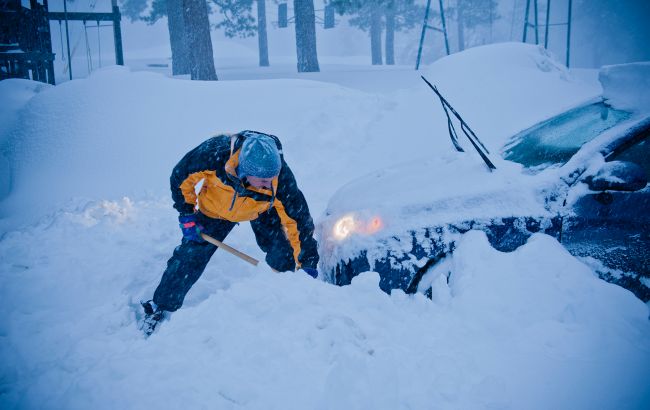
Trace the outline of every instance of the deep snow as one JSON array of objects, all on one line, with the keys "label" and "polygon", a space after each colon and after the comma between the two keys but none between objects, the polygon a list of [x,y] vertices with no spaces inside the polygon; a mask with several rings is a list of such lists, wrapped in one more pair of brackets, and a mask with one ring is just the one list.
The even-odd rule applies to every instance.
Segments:
[{"label": "deep snow", "polygon": [[650,87],[650,62],[639,62],[630,64],[606,66],[601,69],[599,75],[599,79],[604,88],[604,97],[610,105],[620,109],[639,112],[650,112],[650,96],[647,91]]},{"label": "deep snow", "polygon": [[[377,169],[426,158],[441,171],[462,162],[468,177],[485,171],[477,156],[453,152],[446,133],[446,121],[432,92],[425,87],[387,89],[394,77],[398,84],[419,84],[418,72],[389,69],[377,91],[337,85],[331,81],[351,82],[345,73],[326,73],[330,82],[287,80],[194,82],[109,66],[87,78],[33,92],[29,101],[16,94],[17,82],[0,81],[2,100],[17,102],[1,107],[1,118],[10,118],[9,110],[19,113],[13,124],[2,123],[4,147],[13,167],[12,193],[1,204],[0,281],[0,408],[74,408],[425,409],[649,408],[650,330],[647,306],[624,289],[599,280],[588,266],[571,256],[554,239],[539,234],[511,254],[493,250],[481,232],[465,234],[450,262],[452,276],[432,274],[433,300],[396,291],[390,297],[379,290],[377,273],[365,273],[341,289],[299,273],[274,274],[267,266],[253,268],[223,252],[218,251],[182,307],[147,341],[135,327],[139,301],[150,297],[180,235],[167,187],[170,169],[185,152],[215,132],[256,129],[277,134],[318,223],[330,196],[347,181]],[[471,50],[439,61],[424,71],[494,152],[513,133],[601,93],[599,84],[573,75],[535,47],[508,44]],[[227,238],[228,244],[263,260],[250,231],[244,223]]]}]

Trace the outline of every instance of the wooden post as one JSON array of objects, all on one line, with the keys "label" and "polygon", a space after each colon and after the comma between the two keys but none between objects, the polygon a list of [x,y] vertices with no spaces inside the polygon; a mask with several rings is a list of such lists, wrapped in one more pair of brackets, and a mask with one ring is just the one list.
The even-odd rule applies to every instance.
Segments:
[{"label": "wooden post", "polygon": [[44,20],[47,25],[46,47],[46,51],[49,53],[51,58],[47,61],[46,65],[47,77],[47,82],[52,85],[55,85],[54,63],[53,58],[52,42],[51,39],[50,23],[48,18],[49,8],[48,0],[43,0],[44,12],[45,13]]},{"label": "wooden post", "polygon": [[121,16],[119,8],[117,5],[117,0],[111,0],[112,5],[114,32],[115,53],[116,57],[116,65],[124,65],[123,53],[121,31],[121,26],[120,22],[121,20]]},{"label": "wooden post", "polygon": [[67,0],[64,0],[65,25],[66,31],[66,37],[67,51],[68,63],[69,79],[72,80],[72,66],[70,49],[69,32],[68,22],[67,11]]}]

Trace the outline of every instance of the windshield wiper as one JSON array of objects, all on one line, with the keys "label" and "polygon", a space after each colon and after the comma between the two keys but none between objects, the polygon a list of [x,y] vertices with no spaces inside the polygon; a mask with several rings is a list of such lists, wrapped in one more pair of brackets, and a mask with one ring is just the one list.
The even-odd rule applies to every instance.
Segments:
[{"label": "windshield wiper", "polygon": [[496,169],[495,165],[492,163],[488,157],[489,152],[473,131],[446,99],[441,95],[436,86],[432,85],[423,75],[421,77],[431,89],[435,92],[439,99],[447,117],[449,134],[453,144],[457,151],[464,152],[464,150],[460,145],[456,131],[449,113],[450,110],[461,124],[461,129],[488,167],[490,171]]}]

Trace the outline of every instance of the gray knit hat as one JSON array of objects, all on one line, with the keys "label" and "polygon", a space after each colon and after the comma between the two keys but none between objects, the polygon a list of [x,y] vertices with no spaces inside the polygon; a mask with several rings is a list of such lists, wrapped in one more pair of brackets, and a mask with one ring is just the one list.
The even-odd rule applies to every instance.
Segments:
[{"label": "gray knit hat", "polygon": [[281,167],[281,160],[276,143],[271,137],[260,134],[254,134],[247,137],[243,143],[239,156],[239,165],[237,169],[237,173],[240,178],[247,176],[252,176],[260,178],[271,178],[279,175]]}]

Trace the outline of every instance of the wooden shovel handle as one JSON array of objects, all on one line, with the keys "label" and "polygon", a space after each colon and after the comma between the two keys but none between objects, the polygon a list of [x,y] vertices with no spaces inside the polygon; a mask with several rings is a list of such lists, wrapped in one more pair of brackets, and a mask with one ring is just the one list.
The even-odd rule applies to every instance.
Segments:
[{"label": "wooden shovel handle", "polygon": [[258,266],[259,261],[251,257],[244,253],[239,251],[212,237],[204,233],[201,233],[201,237],[206,241],[244,260],[250,263],[255,266]]}]

